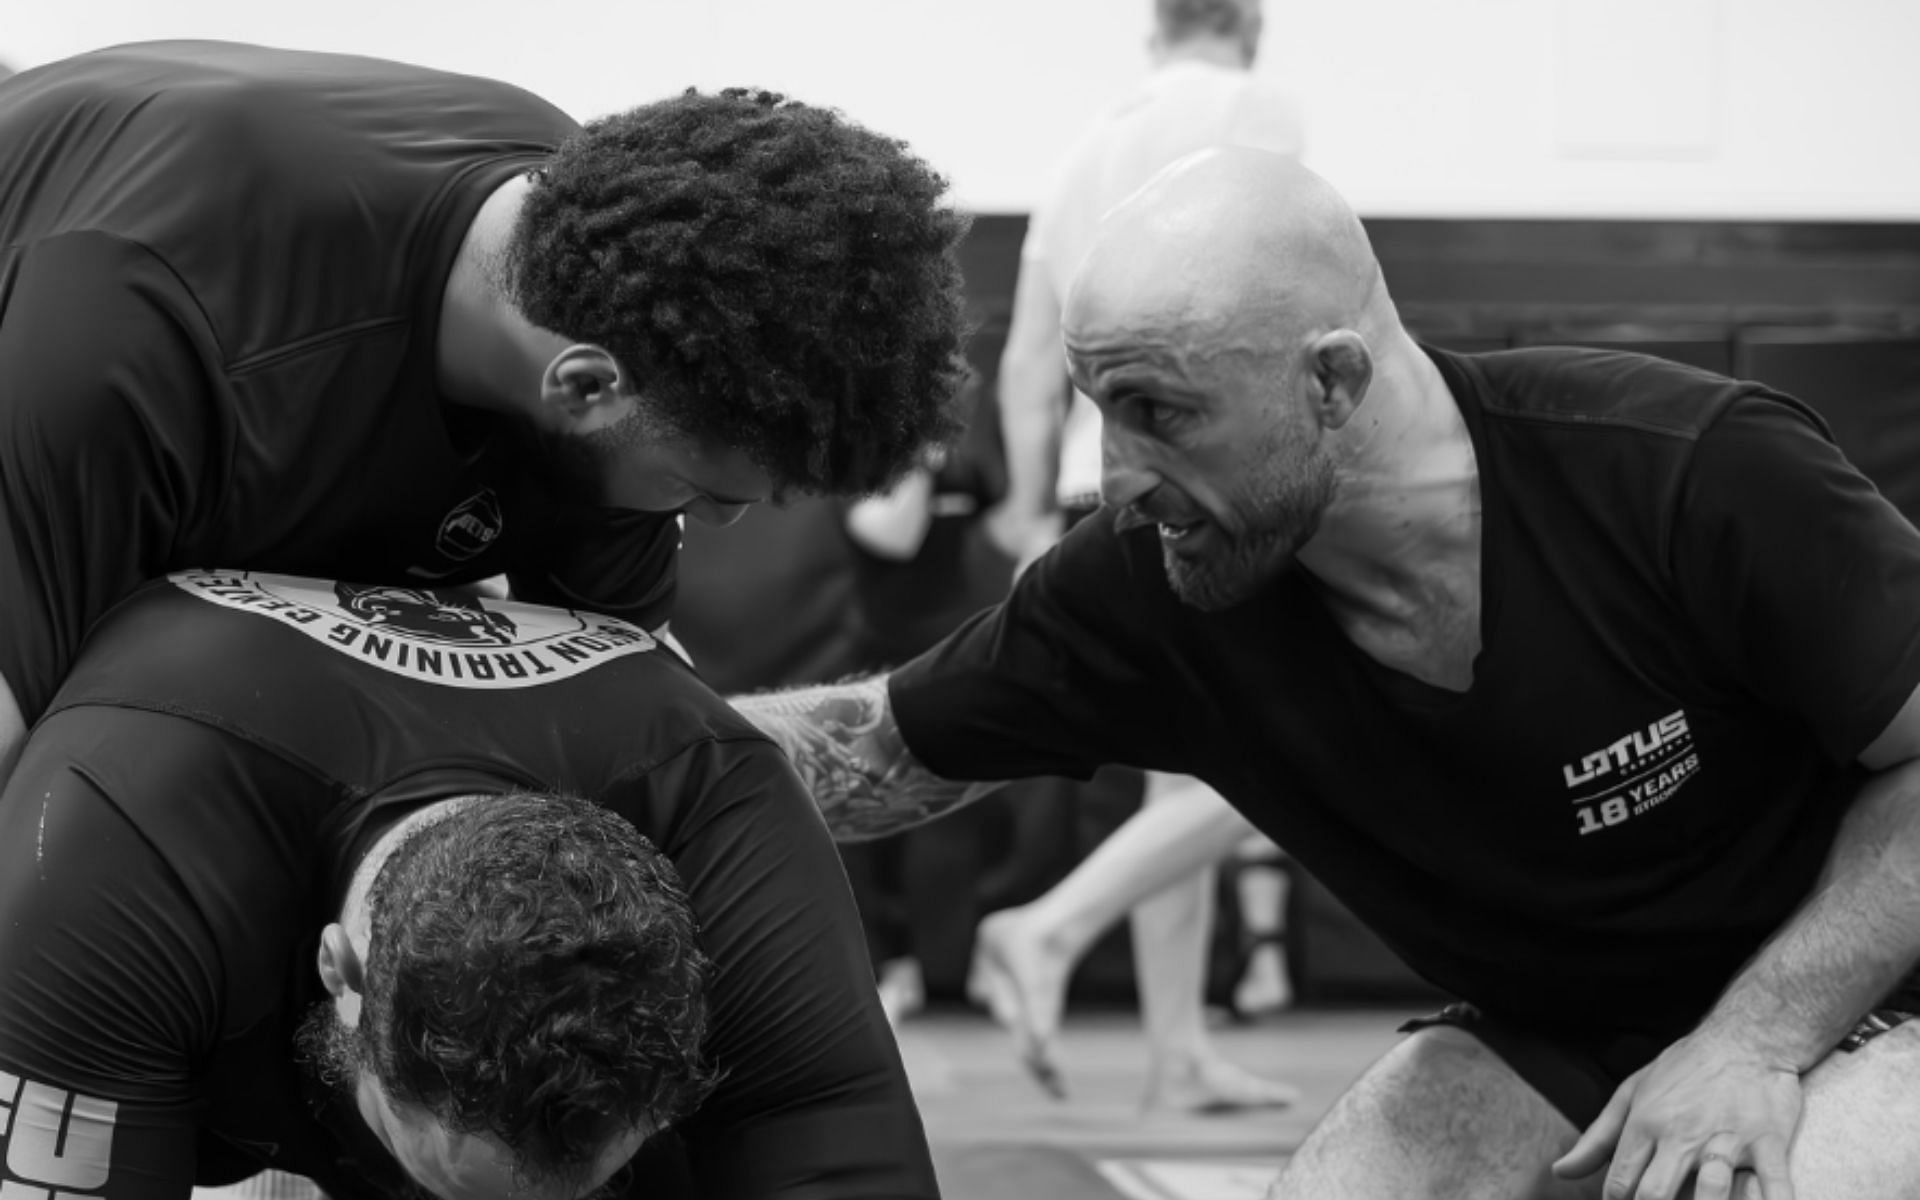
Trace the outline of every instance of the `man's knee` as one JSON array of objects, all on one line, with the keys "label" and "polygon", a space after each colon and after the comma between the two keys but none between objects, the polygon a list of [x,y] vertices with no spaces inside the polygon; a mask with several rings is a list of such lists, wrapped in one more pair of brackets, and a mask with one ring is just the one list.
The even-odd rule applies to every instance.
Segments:
[{"label": "man's knee", "polygon": [[1498,1127],[1519,1122],[1529,1132],[1551,1128],[1573,1137],[1573,1127],[1493,1050],[1471,1033],[1452,1025],[1436,1025],[1412,1033],[1379,1062],[1367,1099],[1382,1116],[1409,1134],[1427,1133],[1439,1137],[1497,1135]]},{"label": "man's knee", "polygon": [[1790,1171],[1798,1197],[1808,1200],[1844,1197],[1849,1200],[1909,1200],[1920,1193],[1920,1083],[1920,1018],[1901,1023],[1853,1050],[1835,1050],[1805,1078],[1803,1117],[1790,1154]]},{"label": "man's knee", "polygon": [[1441,1025],[1417,1030],[1384,1056],[1337,1103],[1299,1151],[1272,1193],[1279,1198],[1390,1195],[1399,1197],[1574,1196],[1580,1191],[1552,1180],[1549,1165],[1578,1135],[1572,1124],[1477,1037],[1457,1027]]}]

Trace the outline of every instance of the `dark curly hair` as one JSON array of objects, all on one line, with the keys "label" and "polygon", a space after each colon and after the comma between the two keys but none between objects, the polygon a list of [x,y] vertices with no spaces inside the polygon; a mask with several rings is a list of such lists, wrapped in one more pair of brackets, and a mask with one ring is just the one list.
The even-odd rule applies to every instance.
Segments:
[{"label": "dark curly hair", "polygon": [[687,1114],[712,1090],[718,1076],[702,1059],[709,963],[697,947],[695,921],[674,867],[622,817],[583,799],[515,791],[470,804],[410,835],[382,867],[369,893],[372,929],[358,1037],[367,1064],[390,1099],[421,1106],[452,1131],[491,1135],[507,1147],[530,1184],[586,1172],[607,1143],[634,1128],[660,1131]]},{"label": "dark curly hair", "polygon": [[523,317],[564,337],[603,346],[632,374],[668,431],[738,447],[782,492],[856,494],[882,490],[959,430],[955,399],[963,378],[963,291],[956,250],[969,219],[940,201],[947,182],[898,141],[867,131],[832,110],[805,105],[771,92],[733,88],[710,95],[690,89],[683,95],[592,122],[558,149],[527,196],[506,253],[504,286]]}]

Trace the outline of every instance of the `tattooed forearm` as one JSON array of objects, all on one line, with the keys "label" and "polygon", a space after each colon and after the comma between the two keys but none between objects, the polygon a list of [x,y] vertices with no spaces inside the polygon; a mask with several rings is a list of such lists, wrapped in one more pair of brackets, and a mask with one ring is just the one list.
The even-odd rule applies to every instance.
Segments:
[{"label": "tattooed forearm", "polygon": [[941,816],[1001,787],[998,782],[968,783],[944,779],[922,765],[906,746],[891,713],[884,675],[840,684],[733,698],[732,703],[785,751],[816,800],[836,841],[857,841],[885,837]]}]

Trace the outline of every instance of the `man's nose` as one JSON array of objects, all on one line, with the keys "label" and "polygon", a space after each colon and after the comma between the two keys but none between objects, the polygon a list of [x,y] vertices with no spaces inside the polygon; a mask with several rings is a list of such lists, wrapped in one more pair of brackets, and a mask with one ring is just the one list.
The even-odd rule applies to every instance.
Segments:
[{"label": "man's nose", "polygon": [[1102,461],[1101,496],[1104,504],[1110,507],[1123,508],[1151,492],[1161,481],[1151,466],[1140,439],[1108,421],[1102,430]]}]

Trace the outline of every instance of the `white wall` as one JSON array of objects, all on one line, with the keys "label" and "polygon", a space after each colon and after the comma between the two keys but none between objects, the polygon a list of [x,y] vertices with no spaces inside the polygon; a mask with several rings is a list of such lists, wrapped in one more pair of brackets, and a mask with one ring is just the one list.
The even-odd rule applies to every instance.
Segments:
[{"label": "white wall", "polygon": [[[1268,0],[1268,34],[1259,68],[1291,83],[1309,113],[1310,160],[1368,214],[1920,219],[1920,0]],[[159,37],[217,37],[375,54],[512,79],[584,118],[692,86],[756,83],[841,108],[871,127],[903,137],[953,178],[960,202],[979,211],[1026,211],[1053,159],[1092,114],[1144,74],[1147,0],[0,0],[0,58],[19,68],[113,42]]]}]

